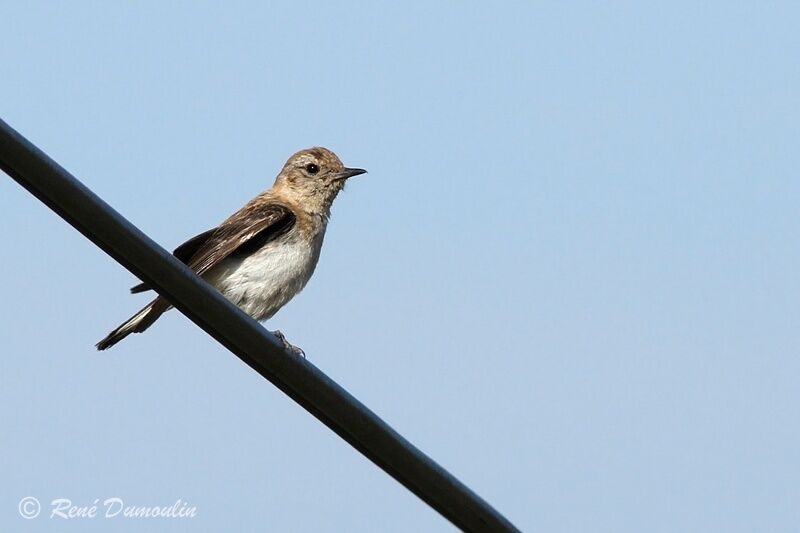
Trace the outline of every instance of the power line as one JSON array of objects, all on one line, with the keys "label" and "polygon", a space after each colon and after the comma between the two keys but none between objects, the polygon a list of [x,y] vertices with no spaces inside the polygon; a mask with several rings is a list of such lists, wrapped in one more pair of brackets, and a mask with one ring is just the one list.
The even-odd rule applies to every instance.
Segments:
[{"label": "power line", "polygon": [[44,153],[0,119],[0,168],[85,236],[135,275],[155,289],[184,314],[252,368],[298,403],[360,452],[458,527],[466,531],[518,531],[508,520],[465,485],[414,446],[348,392],[308,361],[285,352],[282,344],[266,330],[123,217]]}]

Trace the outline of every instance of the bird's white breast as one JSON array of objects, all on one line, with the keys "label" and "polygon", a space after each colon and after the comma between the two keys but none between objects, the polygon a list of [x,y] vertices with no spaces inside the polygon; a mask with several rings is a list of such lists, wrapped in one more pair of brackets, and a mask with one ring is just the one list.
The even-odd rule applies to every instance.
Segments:
[{"label": "bird's white breast", "polygon": [[246,257],[229,257],[210,270],[206,276],[207,281],[213,285],[233,303],[257,320],[265,320],[271,317],[286,303],[303,288],[313,273],[318,260],[324,234],[324,228],[313,240],[300,238],[294,231],[288,236],[266,244],[256,252]]}]

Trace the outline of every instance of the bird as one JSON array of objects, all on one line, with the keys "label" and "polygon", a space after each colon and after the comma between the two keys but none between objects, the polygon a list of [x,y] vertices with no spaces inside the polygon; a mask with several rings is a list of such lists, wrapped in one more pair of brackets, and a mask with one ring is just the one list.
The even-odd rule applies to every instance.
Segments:
[{"label": "bird", "polygon": [[[314,147],[298,151],[289,158],[277,176],[272,187],[256,196],[218,226],[189,239],[174,250],[173,255],[250,316],[259,321],[267,320],[305,287],[317,265],[333,202],[349,178],[366,173],[365,169],[345,167],[337,155],[327,148]],[[132,333],[141,333],[150,327],[161,315],[173,306],[159,295],[95,345],[98,350],[106,350]],[[291,344],[280,331],[272,331],[289,352],[305,357],[303,350]],[[151,290],[145,282],[130,288],[133,294]]]}]

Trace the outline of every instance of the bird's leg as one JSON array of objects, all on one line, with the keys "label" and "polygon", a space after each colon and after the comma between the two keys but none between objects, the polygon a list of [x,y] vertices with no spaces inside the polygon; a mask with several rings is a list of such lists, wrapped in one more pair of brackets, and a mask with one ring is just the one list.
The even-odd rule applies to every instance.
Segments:
[{"label": "bird's leg", "polygon": [[282,342],[286,350],[295,355],[300,356],[304,358],[306,357],[305,352],[300,348],[289,343],[284,334],[280,330],[276,330],[271,332],[275,336]]}]

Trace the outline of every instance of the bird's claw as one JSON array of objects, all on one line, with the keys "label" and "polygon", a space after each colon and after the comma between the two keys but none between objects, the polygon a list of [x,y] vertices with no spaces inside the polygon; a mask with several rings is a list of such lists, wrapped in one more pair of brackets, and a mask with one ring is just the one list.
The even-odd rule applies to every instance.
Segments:
[{"label": "bird's claw", "polygon": [[286,338],[284,334],[280,330],[276,330],[271,332],[275,336],[283,343],[285,349],[291,353],[302,358],[306,358],[305,352],[300,348],[291,344]]}]

